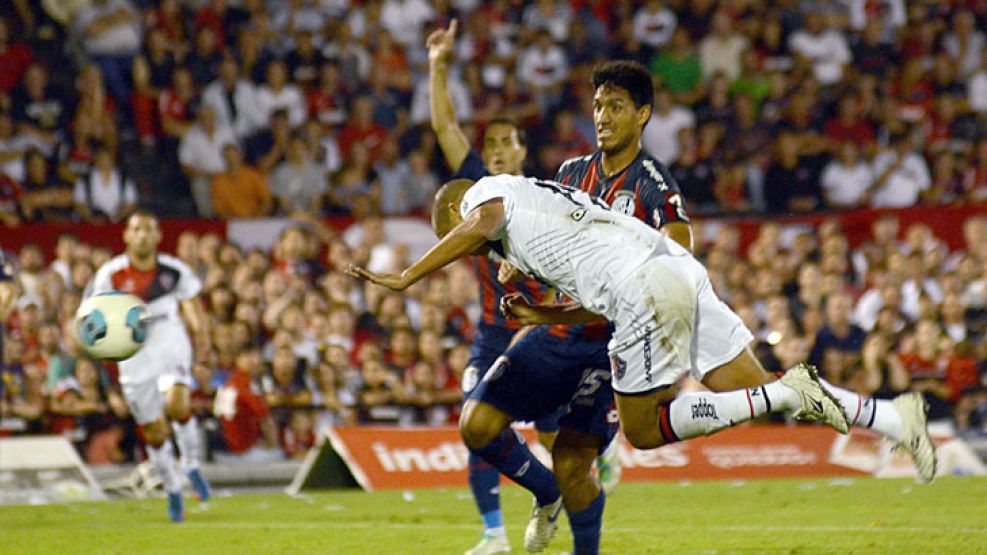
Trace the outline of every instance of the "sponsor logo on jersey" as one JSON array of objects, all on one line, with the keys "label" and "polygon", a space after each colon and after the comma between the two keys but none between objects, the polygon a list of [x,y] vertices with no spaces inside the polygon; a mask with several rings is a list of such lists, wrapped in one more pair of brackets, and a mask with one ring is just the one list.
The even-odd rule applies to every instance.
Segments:
[{"label": "sponsor logo on jersey", "polygon": [[627,215],[633,216],[636,206],[636,192],[625,190],[621,190],[616,193],[611,205],[611,210]]},{"label": "sponsor logo on jersey", "polygon": [[715,420],[719,420],[714,405],[710,404],[704,399],[700,399],[698,403],[691,404],[692,414],[692,418],[695,419],[710,418]]}]

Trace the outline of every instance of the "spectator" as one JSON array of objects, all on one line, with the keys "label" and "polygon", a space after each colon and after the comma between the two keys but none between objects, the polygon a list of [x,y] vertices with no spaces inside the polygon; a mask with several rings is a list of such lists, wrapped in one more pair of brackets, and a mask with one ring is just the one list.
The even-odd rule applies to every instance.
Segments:
[{"label": "spectator", "polygon": [[346,121],[347,113],[348,97],[342,85],[340,69],[336,62],[324,62],[320,68],[318,84],[308,95],[308,107],[309,117],[316,120],[327,128],[340,126]]},{"label": "spectator", "polygon": [[667,165],[671,164],[678,159],[681,149],[679,138],[681,131],[686,128],[692,128],[696,126],[695,116],[690,109],[684,106],[673,104],[671,92],[660,88],[655,95],[654,111],[642,134],[642,146],[647,153]]},{"label": "spectator", "polygon": [[823,86],[835,85],[843,77],[846,65],[852,61],[852,56],[846,39],[842,32],[837,29],[828,26],[823,13],[817,11],[813,11],[806,15],[804,28],[793,32],[789,40],[789,49],[801,63],[811,66],[813,76]]},{"label": "spectator", "polygon": [[256,218],[268,215],[272,207],[272,197],[265,177],[252,167],[245,164],[239,147],[232,143],[223,146],[223,155],[225,163],[225,172],[214,176],[211,187],[212,203],[216,216],[223,219],[238,218]]},{"label": "spectator", "polygon": [[538,32],[543,31],[550,32],[554,41],[565,42],[568,38],[573,22],[573,11],[566,3],[555,0],[537,0],[525,8],[522,15],[522,22],[525,28]]},{"label": "spectator", "polygon": [[359,83],[365,81],[370,72],[371,64],[370,54],[360,42],[354,39],[351,25],[346,22],[340,22],[337,26],[334,40],[323,48],[323,53],[326,58],[338,64],[342,81],[346,83]]},{"label": "spectator", "polygon": [[312,32],[307,30],[300,30],[295,33],[296,48],[287,54],[286,61],[290,80],[304,90],[310,90],[318,79],[320,69],[325,62],[323,54],[316,47]]},{"label": "spectator", "polygon": [[854,368],[859,362],[860,352],[864,345],[865,335],[862,329],[850,322],[852,304],[849,297],[844,294],[834,294],[827,298],[825,304],[825,325],[814,338],[814,344],[808,360],[812,364],[819,366],[826,377],[837,383],[845,382],[843,376],[836,374],[830,375],[825,364],[835,356],[840,370]]},{"label": "spectator", "polygon": [[355,143],[361,143],[369,152],[371,160],[376,160],[382,143],[387,135],[387,130],[373,122],[373,104],[370,98],[366,96],[357,96],[353,101],[350,111],[350,118],[347,125],[343,127],[337,138],[340,150],[344,158],[348,158],[351,154]]},{"label": "spectator", "polygon": [[271,191],[278,205],[283,212],[289,214],[297,211],[319,213],[323,199],[329,189],[325,173],[311,159],[304,138],[296,135],[291,138],[288,146],[286,160],[277,167],[271,177]]},{"label": "spectator", "polygon": [[553,42],[552,35],[547,31],[540,31],[537,36],[534,43],[520,53],[517,63],[517,71],[519,80],[533,92],[543,112],[550,112],[557,107],[561,97],[561,88],[569,70],[564,50]]},{"label": "spectator", "polygon": [[376,174],[380,188],[381,210],[384,215],[409,215],[415,203],[414,199],[418,192],[411,189],[411,172],[409,164],[400,158],[399,147],[396,138],[390,137],[385,140],[381,149],[380,159],[374,164],[373,168]]},{"label": "spectator", "polygon": [[776,156],[765,172],[766,198],[769,211],[777,213],[790,212],[806,212],[818,209],[821,204],[821,192],[817,176],[809,166],[800,160],[798,139],[794,134],[784,133],[775,144]]},{"label": "spectator", "polygon": [[656,51],[666,45],[671,39],[677,24],[676,14],[664,6],[661,0],[649,0],[634,13],[633,24],[633,36],[639,42]]},{"label": "spectator", "polygon": [[217,76],[218,69],[223,57],[218,47],[218,41],[216,32],[211,26],[199,27],[196,33],[194,49],[185,58],[184,62],[196,83],[211,83]]},{"label": "spectator", "polygon": [[925,160],[913,151],[912,136],[907,133],[898,133],[890,138],[890,147],[876,157],[872,164],[875,180],[871,192],[870,205],[875,208],[897,208],[911,206],[917,203],[924,192],[931,188],[931,177]]},{"label": "spectator", "polygon": [[137,12],[129,0],[93,0],[77,9],[73,17],[74,31],[86,51],[100,68],[107,82],[108,89],[118,103],[126,103],[129,98],[130,87],[129,76],[133,58],[140,51],[141,45],[140,25]]},{"label": "spectator", "polygon": [[987,51],[987,38],[983,32],[977,29],[977,22],[973,13],[964,10],[954,13],[952,25],[952,31],[944,35],[943,46],[945,50],[958,66],[958,72],[961,77],[967,77],[976,71],[982,60],[983,56]]},{"label": "spectator", "polygon": [[71,189],[61,182],[56,174],[50,171],[48,161],[41,152],[33,149],[28,151],[25,156],[26,175],[21,187],[20,204],[23,213],[26,219],[38,221],[66,221],[70,219],[72,211],[72,196]]},{"label": "spectator", "polygon": [[24,155],[33,144],[28,136],[22,133],[16,133],[14,122],[10,114],[5,112],[0,112],[0,172],[19,182],[25,179],[25,170]]},{"label": "spectator", "polygon": [[839,145],[839,156],[828,163],[823,170],[820,182],[827,206],[835,208],[855,208],[863,205],[874,181],[874,176],[870,165],[861,158],[856,142],[848,140]]},{"label": "spectator", "polygon": [[266,67],[266,82],[258,88],[256,100],[260,120],[265,124],[269,122],[272,115],[279,109],[287,110],[291,127],[297,127],[303,124],[306,116],[306,104],[300,90],[294,85],[287,81],[287,66],[283,61],[275,60]]},{"label": "spectator", "polygon": [[211,184],[214,177],[224,171],[225,167],[222,150],[226,144],[235,144],[236,140],[229,128],[217,124],[215,108],[205,104],[199,111],[197,122],[182,138],[179,150],[179,159],[183,171],[192,182],[192,191],[197,211],[200,217],[210,217],[214,214],[211,199]]},{"label": "spectator", "polygon": [[748,46],[747,39],[741,34],[733,30],[734,22],[726,11],[721,9],[713,15],[712,24],[712,32],[703,39],[699,46],[699,53],[703,76],[708,79],[718,73],[723,73],[731,82],[737,79],[741,73],[741,56]]},{"label": "spectator", "polygon": [[987,198],[987,135],[976,142],[973,163],[967,168],[963,176],[962,187],[967,198],[972,201],[981,201]]},{"label": "spectator", "polygon": [[848,94],[839,100],[837,115],[826,122],[823,134],[835,145],[840,145],[848,143],[855,143],[861,152],[871,154],[875,144],[876,136],[873,126],[860,115],[860,100],[855,94]]},{"label": "spectator", "polygon": [[380,22],[383,26],[397,42],[407,49],[419,47],[423,43],[422,36],[422,29],[424,24],[432,20],[435,14],[431,5],[423,0],[384,0],[380,9]]},{"label": "spectator", "polygon": [[228,55],[223,57],[218,69],[218,78],[205,87],[202,96],[202,103],[214,109],[218,126],[232,129],[235,138],[244,141],[268,121],[261,120],[261,109],[257,103],[257,92],[253,84],[247,79],[240,77],[238,64],[234,56]]},{"label": "spectator", "polygon": [[46,146],[48,151],[53,151],[65,137],[71,113],[69,103],[60,90],[49,82],[48,72],[44,66],[36,63],[28,67],[24,75],[22,86],[15,90],[12,99],[13,111],[21,131],[41,142]]},{"label": "spectator", "polygon": [[269,409],[263,398],[257,391],[256,381],[264,370],[259,350],[254,347],[247,347],[238,354],[235,367],[221,387],[217,390],[214,408],[214,413],[220,420],[225,453],[216,455],[217,461],[230,464],[275,462],[282,458],[280,451],[276,450],[278,444],[276,432],[273,421],[269,415]]},{"label": "spectator", "polygon": [[968,82],[968,101],[970,109],[982,116],[987,115],[987,48],[985,50],[980,63],[979,69],[972,74]]},{"label": "spectator", "polygon": [[31,63],[34,57],[29,47],[25,43],[11,41],[9,25],[7,20],[0,16],[0,95],[8,94],[12,92]]},{"label": "spectator", "polygon": [[[263,382],[265,400],[272,409],[287,408],[307,407],[312,405],[312,392],[308,390],[303,378],[304,360],[297,357],[290,347],[284,347],[276,350],[273,356],[270,374],[264,377]],[[287,419],[281,419],[283,423]]]},{"label": "spectator", "polygon": [[667,48],[663,49],[651,60],[650,67],[651,72],[660,79],[662,86],[669,91],[678,102],[692,103],[697,97],[699,86],[702,82],[703,70],[699,56],[695,52],[687,30],[682,27],[675,31]]},{"label": "spectator", "polygon": [[116,165],[113,152],[107,146],[101,146],[96,149],[93,168],[89,175],[76,181],[72,196],[76,210],[86,221],[122,221],[137,208],[137,189],[132,179],[121,171]]}]

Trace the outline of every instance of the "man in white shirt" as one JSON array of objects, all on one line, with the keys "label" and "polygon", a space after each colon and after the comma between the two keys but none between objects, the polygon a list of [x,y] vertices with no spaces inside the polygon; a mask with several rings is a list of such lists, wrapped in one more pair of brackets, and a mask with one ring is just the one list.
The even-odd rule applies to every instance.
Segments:
[{"label": "man in white shirt", "polygon": [[128,216],[137,206],[137,194],[135,185],[132,179],[122,174],[116,166],[113,154],[109,147],[104,145],[99,147],[94,156],[93,167],[89,175],[76,180],[73,193],[73,200],[77,210],[85,219],[98,218],[119,221]]},{"label": "man in white shirt", "polygon": [[681,149],[679,138],[679,133],[682,129],[695,127],[695,117],[692,111],[687,107],[673,104],[671,94],[663,89],[656,92],[655,99],[655,108],[647,125],[642,133],[641,142],[645,151],[666,165],[670,165],[678,159]]},{"label": "man in white shirt", "polygon": [[518,77],[535,95],[543,110],[547,112],[556,107],[561,94],[561,86],[568,74],[568,61],[564,50],[553,42],[552,35],[548,31],[544,30],[539,32],[536,42],[523,51],[518,58],[517,67]]},{"label": "man in white shirt", "polygon": [[943,40],[943,47],[950,56],[956,62],[959,75],[964,78],[972,74],[980,64],[982,57],[987,49],[987,36],[981,31],[976,29],[976,18],[970,11],[959,11],[954,17],[951,32],[946,34]]},{"label": "man in white shirt", "polygon": [[214,108],[207,104],[200,108],[198,122],[183,136],[179,148],[179,161],[183,171],[191,179],[192,191],[199,217],[209,217],[213,215],[211,192],[211,182],[213,177],[225,171],[225,162],[222,151],[226,144],[236,144],[236,139],[228,127],[218,125]]},{"label": "man in white shirt", "polygon": [[203,104],[211,106],[215,110],[217,125],[230,128],[238,139],[243,140],[252,134],[265,123],[261,119],[261,114],[256,97],[256,88],[249,80],[240,78],[238,63],[233,56],[225,56],[219,68],[219,77],[204,89],[202,97]]},{"label": "man in white shirt", "polygon": [[921,193],[930,189],[931,185],[930,173],[924,158],[913,151],[911,135],[907,133],[897,133],[890,138],[890,147],[875,157],[872,164],[875,181],[871,189],[872,194],[870,205],[874,208],[899,208],[912,206],[918,203]]},{"label": "man in white shirt", "polygon": [[985,49],[982,58],[980,69],[972,75],[968,83],[968,100],[970,109],[974,111],[979,112],[982,116],[987,115],[987,49]]},{"label": "man in white shirt", "polygon": [[739,77],[741,70],[741,57],[748,45],[747,39],[741,34],[734,30],[732,18],[727,12],[721,9],[714,14],[712,21],[713,32],[705,37],[701,42],[699,48],[700,61],[704,77],[708,80],[717,73],[722,71],[732,82]]},{"label": "man in white shirt", "polygon": [[633,35],[635,39],[653,49],[657,49],[667,44],[670,40],[677,26],[677,19],[674,13],[665,7],[660,0],[650,0],[635,13],[633,20]]},{"label": "man in white shirt", "polygon": [[826,86],[835,84],[841,80],[846,65],[852,61],[852,55],[845,36],[841,31],[828,27],[823,14],[814,11],[806,16],[804,29],[797,30],[791,36],[789,42],[789,48],[792,54],[806,62],[811,64],[814,76],[820,84]]},{"label": "man in white shirt", "polygon": [[425,23],[431,21],[434,15],[434,11],[430,4],[423,0],[384,0],[380,10],[380,22],[391,34],[396,41],[406,48],[419,48],[423,42],[421,35],[422,28]]},{"label": "man in white shirt", "polygon": [[300,90],[294,85],[287,82],[287,67],[283,61],[279,60],[270,63],[266,70],[266,83],[258,88],[256,99],[260,120],[266,125],[271,115],[278,109],[287,109],[289,116],[289,121],[292,128],[296,128],[304,123],[307,113],[306,105]]},{"label": "man in white shirt", "polygon": [[866,201],[866,195],[875,181],[872,167],[864,160],[860,158],[858,146],[852,141],[846,141],[840,147],[839,156],[828,163],[823,170],[820,182],[827,205],[836,208],[853,208],[861,206]]},{"label": "man in white shirt", "polygon": [[137,12],[128,0],[93,0],[78,9],[73,16],[72,26],[75,34],[81,42],[87,54],[89,54],[100,68],[110,93],[121,103],[129,102],[130,80],[130,70],[133,57],[140,51],[142,40],[140,23]]}]

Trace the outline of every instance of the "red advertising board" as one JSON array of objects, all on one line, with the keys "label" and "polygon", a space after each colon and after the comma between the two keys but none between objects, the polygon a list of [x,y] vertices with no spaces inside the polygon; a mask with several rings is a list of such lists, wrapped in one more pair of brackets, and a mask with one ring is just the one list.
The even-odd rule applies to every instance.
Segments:
[{"label": "red advertising board", "polygon": [[[830,455],[838,434],[830,429],[819,426],[740,426],[709,437],[699,438],[649,451],[636,450],[625,444],[620,453],[624,469],[623,481],[743,479],[794,477],[860,476],[867,474],[859,469],[830,463]],[[330,429],[327,433],[333,447],[344,460],[359,483],[367,490],[457,487],[466,484],[467,452],[455,428],[408,429],[368,427],[342,427]],[[530,442],[535,438],[532,430],[522,430]]]}]

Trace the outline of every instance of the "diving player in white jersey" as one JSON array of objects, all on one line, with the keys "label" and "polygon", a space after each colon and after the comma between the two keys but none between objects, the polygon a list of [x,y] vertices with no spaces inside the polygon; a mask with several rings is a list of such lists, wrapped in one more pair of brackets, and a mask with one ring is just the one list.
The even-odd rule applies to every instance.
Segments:
[{"label": "diving player in white jersey", "polygon": [[710,371],[743,372],[748,365],[762,368],[747,346],[753,337],[737,316],[715,296],[703,266],[682,247],[637,219],[608,210],[602,202],[565,185],[515,176],[486,177],[475,184],[465,180],[450,181],[437,195],[433,212],[433,227],[442,240],[420,260],[400,274],[380,274],[353,267],[350,274],[401,291],[464,254],[496,250],[523,272],[539,278],[576,300],[586,309],[569,321],[607,318],[616,328],[610,349],[613,366],[613,384],[621,426],[630,443],[640,449],[655,448],[671,442],[709,434],[770,412],[793,412],[800,420],[821,420],[843,434],[848,430],[848,418],[837,400],[819,384],[815,369],[803,363],[788,371],[782,379],[756,388],[720,393],[689,393],[676,397],[676,382],[689,371],[700,380]]},{"label": "diving player in white jersey", "polygon": [[120,381],[125,399],[136,422],[142,428],[149,457],[163,478],[168,498],[168,514],[172,521],[181,522],[184,518],[182,491],[183,483],[169,437],[173,429],[181,453],[182,465],[202,502],[210,497],[210,487],[201,474],[198,465],[200,443],[196,420],[191,413],[190,395],[192,356],[192,346],[179,310],[195,334],[205,332],[206,319],[197,297],[201,287],[201,281],[188,266],[177,258],[156,252],[161,236],[157,218],[146,212],[138,212],[129,217],[124,233],[126,253],[115,257],[98,269],[90,287],[90,295],[116,290],[132,294],[144,300],[147,305],[150,323],[145,344],[134,356],[119,363]]}]

